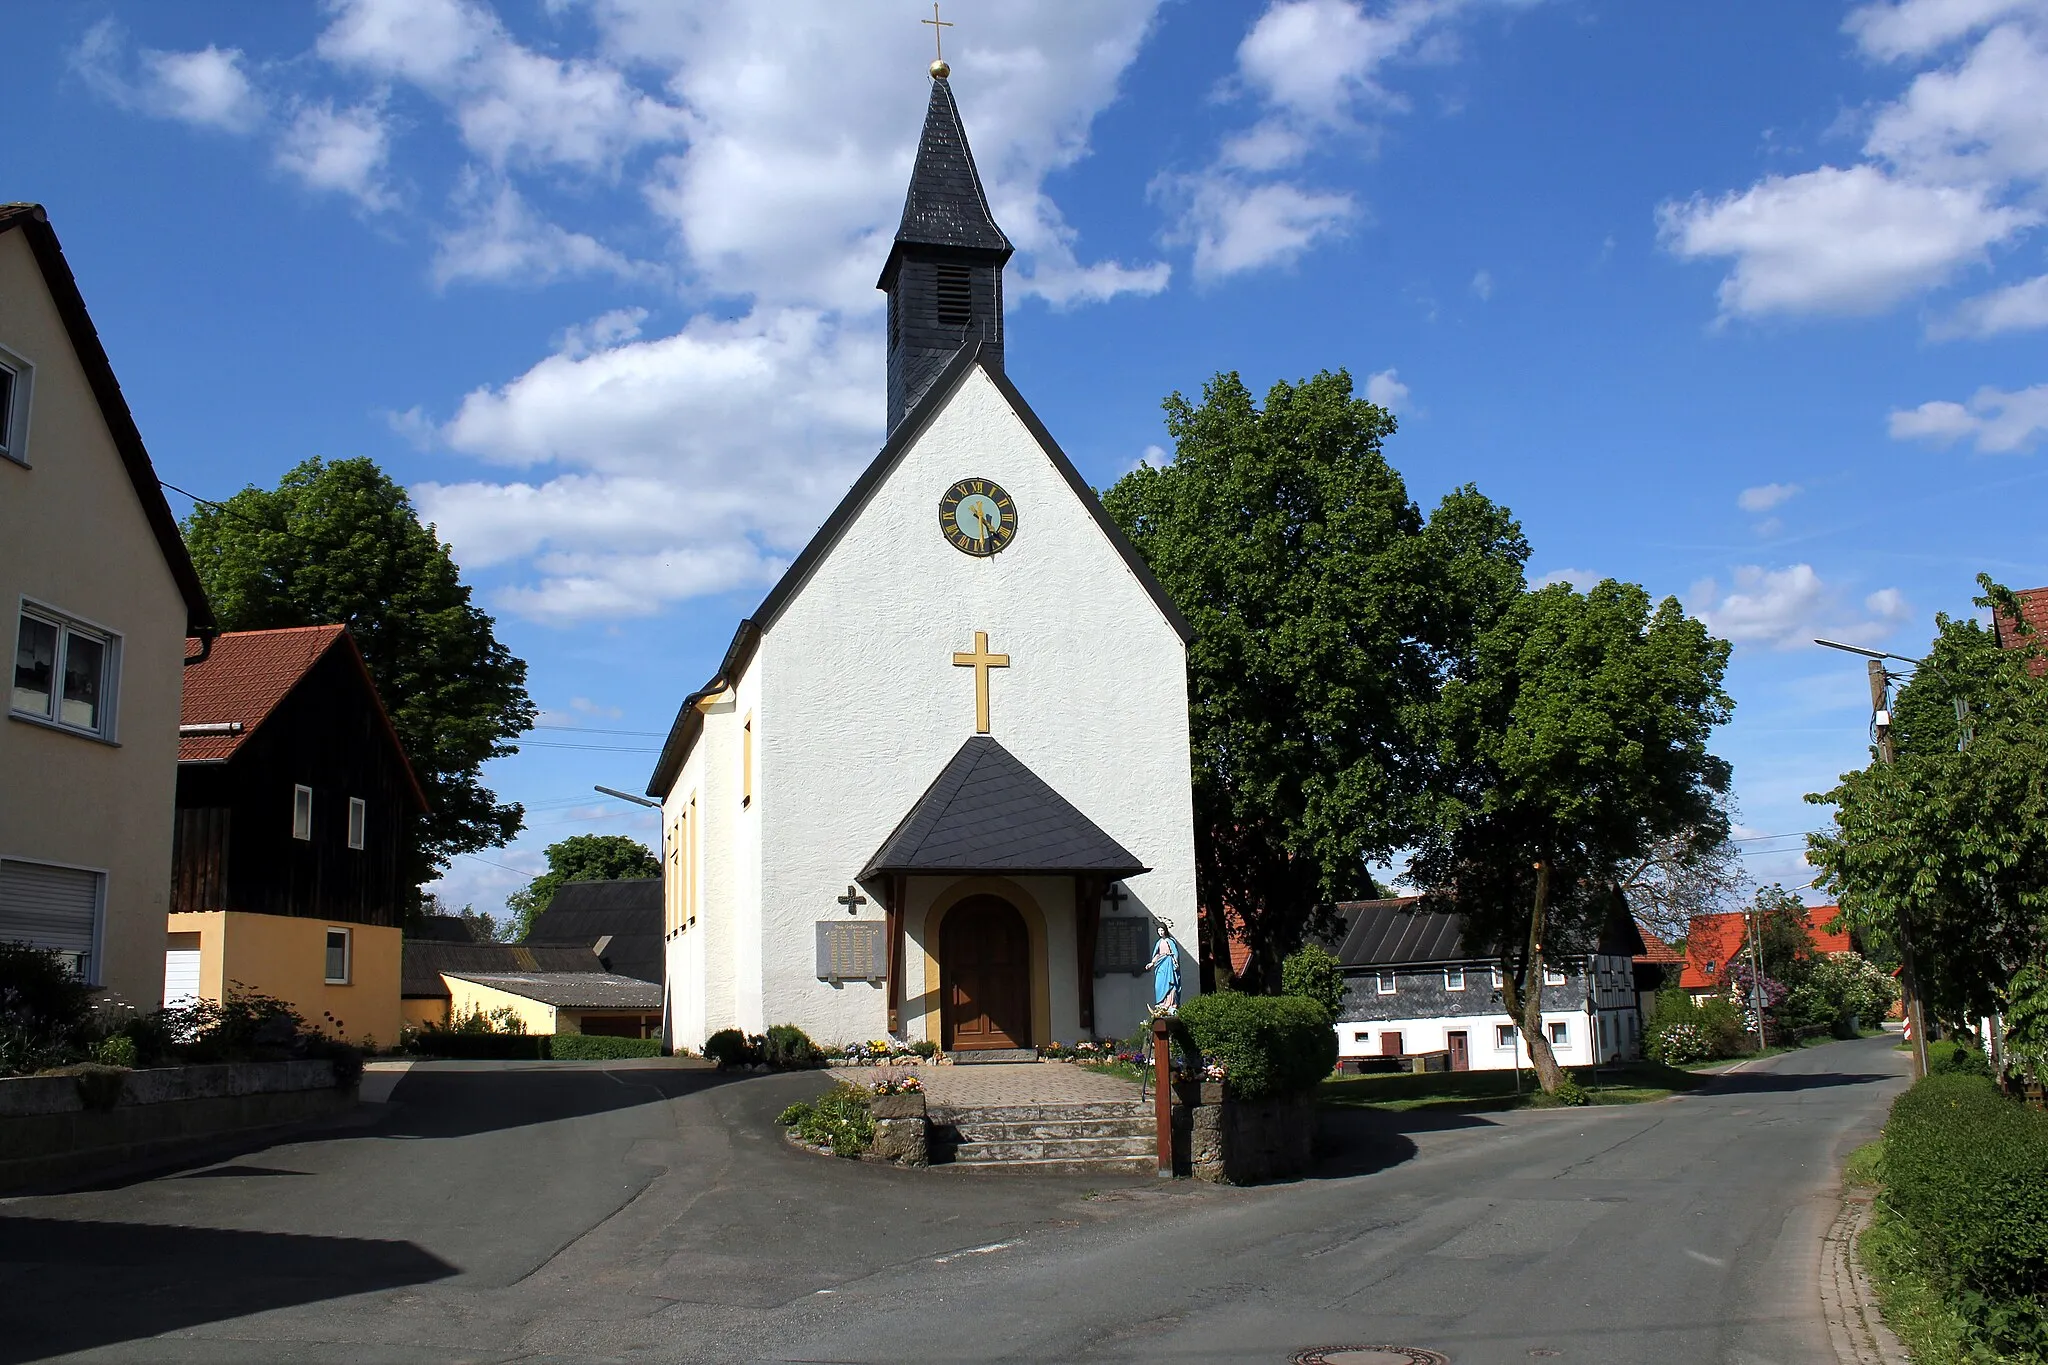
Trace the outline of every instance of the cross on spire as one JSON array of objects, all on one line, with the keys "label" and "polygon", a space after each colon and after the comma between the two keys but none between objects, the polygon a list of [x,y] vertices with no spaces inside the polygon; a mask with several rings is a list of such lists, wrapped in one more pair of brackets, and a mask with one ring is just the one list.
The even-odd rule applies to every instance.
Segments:
[{"label": "cross on spire", "polygon": [[993,668],[1007,668],[1010,663],[1009,654],[993,654],[989,652],[986,631],[977,630],[974,635],[974,648],[972,652],[954,652],[953,659],[954,666],[974,668],[975,675],[977,734],[990,734],[990,711],[989,670]]},{"label": "cross on spire", "polygon": [[955,26],[952,22],[939,19],[940,8],[938,0],[934,0],[933,8],[934,12],[932,19],[918,21],[934,28],[935,50],[935,60],[931,67],[931,74],[942,78],[950,74],[950,70],[943,57],[942,42],[942,28]]}]

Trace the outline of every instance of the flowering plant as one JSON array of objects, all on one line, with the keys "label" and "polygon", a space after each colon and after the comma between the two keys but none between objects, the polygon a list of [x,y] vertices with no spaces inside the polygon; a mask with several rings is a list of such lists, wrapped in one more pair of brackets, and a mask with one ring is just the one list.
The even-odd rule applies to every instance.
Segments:
[{"label": "flowering plant", "polygon": [[916,1075],[889,1076],[873,1082],[871,1088],[874,1095],[881,1096],[923,1093],[925,1087]]}]

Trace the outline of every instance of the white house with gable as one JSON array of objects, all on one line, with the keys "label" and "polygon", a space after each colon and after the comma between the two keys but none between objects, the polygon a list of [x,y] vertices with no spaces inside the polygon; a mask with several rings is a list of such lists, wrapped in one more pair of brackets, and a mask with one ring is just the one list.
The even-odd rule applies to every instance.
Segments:
[{"label": "white house with gable", "polygon": [[889,296],[888,442],[767,597],[739,627],[714,678],[684,701],[647,791],[663,808],[667,1036],[692,1049],[722,1027],[754,1033],[787,1021],[827,1045],[886,1036],[987,1053],[1132,1032],[1151,1000],[1141,966],[1162,923],[1179,943],[1185,981],[1196,981],[1196,897],[1186,676],[1187,624],[1003,372],[1002,269],[1012,247],[991,218],[943,69],[938,72],[899,233],[879,283]]}]

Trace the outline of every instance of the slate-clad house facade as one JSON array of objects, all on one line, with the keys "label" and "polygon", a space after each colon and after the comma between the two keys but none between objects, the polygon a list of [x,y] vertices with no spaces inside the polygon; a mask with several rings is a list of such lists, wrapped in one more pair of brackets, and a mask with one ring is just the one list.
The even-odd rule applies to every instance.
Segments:
[{"label": "slate-clad house facade", "polygon": [[[1502,1069],[1530,1065],[1530,1057],[1501,1000],[1497,962],[1466,942],[1463,916],[1423,910],[1417,896],[1338,905],[1344,931],[1336,949],[1347,982],[1337,1028],[1340,1060],[1446,1053],[1452,1070]],[[1642,947],[1631,922],[1610,927],[1593,953],[1563,955],[1548,963],[1541,991],[1543,1025],[1559,1063],[1568,1067],[1637,1056],[1641,1027],[1631,955]]]},{"label": "slate-clad house facade", "polygon": [[178,766],[172,888],[164,973],[166,997],[216,999],[240,987],[286,1000],[311,1022],[389,1045],[399,1033],[401,928],[409,888],[401,855],[407,825],[427,802],[354,641],[341,625],[225,633],[187,670]]},{"label": "slate-clad house facade", "polygon": [[663,980],[662,916],[663,910],[662,879],[650,878],[567,882],[558,888],[545,910],[537,917],[522,942],[530,947],[587,949],[596,955],[605,971],[658,984]]}]

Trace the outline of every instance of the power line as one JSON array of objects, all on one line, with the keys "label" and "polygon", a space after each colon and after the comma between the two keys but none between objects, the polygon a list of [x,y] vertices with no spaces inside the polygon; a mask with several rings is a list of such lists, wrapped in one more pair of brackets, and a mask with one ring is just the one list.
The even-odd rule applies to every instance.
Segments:
[{"label": "power line", "polygon": [[568,725],[538,723],[530,728],[536,729],[566,731],[581,733],[661,738],[666,738],[666,732],[614,729]]},{"label": "power line", "polygon": [[653,754],[661,752],[660,748],[641,746],[616,746],[567,742],[514,740],[518,748],[543,748],[641,754]]}]

